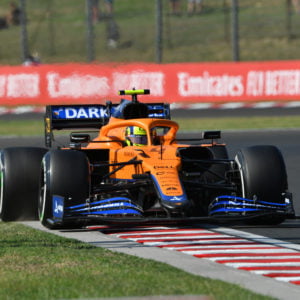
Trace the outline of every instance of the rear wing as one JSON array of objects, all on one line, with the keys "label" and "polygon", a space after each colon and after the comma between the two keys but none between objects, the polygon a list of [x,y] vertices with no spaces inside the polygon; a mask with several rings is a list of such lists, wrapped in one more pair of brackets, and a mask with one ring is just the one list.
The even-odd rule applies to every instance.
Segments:
[{"label": "rear wing", "polygon": [[[119,104],[113,104],[107,101],[106,105],[96,104],[72,105],[52,105],[46,106],[46,110],[44,118],[45,126],[45,146],[50,148],[53,140],[53,130],[80,129],[99,129],[108,123],[110,117],[114,117],[127,119],[144,117],[153,118],[170,119],[170,105],[163,103],[149,103],[145,104],[140,102],[134,103],[131,101],[123,99]],[[143,108],[143,114],[140,113],[142,106]]]}]

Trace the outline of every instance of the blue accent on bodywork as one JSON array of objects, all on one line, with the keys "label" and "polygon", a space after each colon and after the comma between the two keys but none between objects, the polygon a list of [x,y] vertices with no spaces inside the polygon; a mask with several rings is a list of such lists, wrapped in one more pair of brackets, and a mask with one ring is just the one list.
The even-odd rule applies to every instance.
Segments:
[{"label": "blue accent on bodywork", "polygon": [[279,203],[256,200],[239,197],[233,196],[224,195],[218,197],[213,200],[209,206],[209,215],[211,216],[215,215],[222,216],[220,215],[227,216],[233,213],[237,213],[243,215],[245,215],[257,212],[258,213],[287,213],[290,205],[287,203]]},{"label": "blue accent on bodywork", "polygon": [[[95,205],[115,202],[126,201],[132,201],[128,198],[124,197],[111,197],[113,198],[108,198],[104,200],[94,201],[89,204],[91,205]],[[85,203],[77,205],[68,207],[68,209],[74,209],[84,207],[86,207],[87,204]]]},{"label": "blue accent on bodywork", "polygon": [[118,215],[116,214],[125,215],[131,214],[129,215],[137,215],[142,216],[142,214],[140,212],[133,209],[121,209],[119,210],[113,210],[97,211],[81,213],[81,215]]},{"label": "blue accent on bodywork", "polygon": [[83,105],[79,106],[73,105],[75,106],[56,106],[52,111],[52,119],[59,120],[63,119],[64,120],[85,119],[97,119],[110,117],[108,115],[106,106],[102,105]]},{"label": "blue accent on bodywork", "polygon": [[95,205],[95,207],[93,202],[93,205],[90,205],[87,207],[82,208],[78,209],[73,209],[73,212],[79,212],[97,210],[109,209],[116,208],[116,209],[122,207],[129,207],[136,208],[136,205],[135,205],[131,203],[122,202],[119,202],[115,203],[105,204],[99,205]]},{"label": "blue accent on bodywork", "polygon": [[63,219],[64,211],[64,197],[56,195],[53,195],[52,200],[52,211],[54,219]]},{"label": "blue accent on bodywork", "polygon": [[236,200],[245,201],[253,203],[255,203],[259,202],[261,204],[270,205],[274,205],[272,204],[285,207],[287,205],[283,203],[268,202],[259,200],[260,201],[256,200],[245,198],[234,196],[222,195],[224,196],[219,196],[218,199],[227,199]]},{"label": "blue accent on bodywork", "polygon": [[131,103],[131,101],[124,99],[122,99],[120,104],[114,107],[111,107],[111,115],[116,118],[122,118],[123,116],[123,111],[126,106],[130,103]]},{"label": "blue accent on bodywork", "polygon": [[188,201],[187,194],[186,196],[185,191],[182,195],[178,196],[169,196],[165,195],[162,191],[159,183],[153,174],[151,174],[151,176],[156,187],[158,191],[162,201],[166,201],[172,203],[183,203]]},{"label": "blue accent on bodywork", "polygon": [[129,198],[123,197],[113,197],[111,198],[94,201],[89,201],[85,203],[77,205],[71,206],[65,208],[67,217],[75,216],[98,215],[117,215],[117,214],[125,216],[142,216],[143,214],[142,208],[132,202]]},{"label": "blue accent on bodywork", "polygon": [[234,208],[230,209],[226,208],[219,208],[221,209],[217,209],[211,212],[211,213],[224,212],[248,212],[259,211],[258,209],[242,208]]},{"label": "blue accent on bodywork", "polygon": [[163,104],[147,104],[149,112],[149,115],[147,115],[151,118],[157,118],[170,119],[170,110],[169,106],[167,106]]}]

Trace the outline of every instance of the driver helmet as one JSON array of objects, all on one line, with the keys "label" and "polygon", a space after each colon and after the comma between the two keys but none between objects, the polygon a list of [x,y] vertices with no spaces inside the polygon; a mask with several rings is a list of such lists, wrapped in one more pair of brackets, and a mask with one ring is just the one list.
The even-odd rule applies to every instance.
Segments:
[{"label": "driver helmet", "polygon": [[127,127],[125,133],[126,140],[126,144],[129,146],[143,146],[147,145],[147,134],[146,130],[140,127],[136,126],[129,126],[131,127]]}]

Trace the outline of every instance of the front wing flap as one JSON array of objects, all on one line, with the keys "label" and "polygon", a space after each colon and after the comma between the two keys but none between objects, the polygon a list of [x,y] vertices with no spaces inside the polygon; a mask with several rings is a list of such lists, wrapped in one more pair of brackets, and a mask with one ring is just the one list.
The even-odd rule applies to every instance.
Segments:
[{"label": "front wing flap", "polygon": [[254,200],[240,197],[232,196],[220,196],[214,199],[209,206],[209,215],[214,217],[235,216],[256,216],[257,214],[264,213],[285,215],[290,216],[294,216],[294,210],[291,197],[291,194],[287,193],[285,196],[285,203],[280,203],[270,202],[259,200]]}]

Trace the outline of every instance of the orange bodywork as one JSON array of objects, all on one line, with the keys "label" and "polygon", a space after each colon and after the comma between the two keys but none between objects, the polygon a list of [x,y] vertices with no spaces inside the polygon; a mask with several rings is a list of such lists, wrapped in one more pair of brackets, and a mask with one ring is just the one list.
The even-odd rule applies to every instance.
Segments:
[{"label": "orange bodywork", "polygon": [[[164,119],[135,119],[125,120],[112,117],[109,123],[101,128],[99,135],[93,141],[87,145],[86,149],[109,149],[109,163],[112,164],[128,162],[133,159],[143,162],[140,164],[127,165],[115,172],[112,172],[118,168],[118,166],[111,166],[109,170],[113,173],[110,178],[125,179],[129,180],[133,178],[133,174],[151,174],[164,195],[169,196],[180,196],[184,194],[178,173],[181,167],[181,160],[177,153],[178,144],[175,141],[177,131],[179,126],[176,122]],[[125,136],[125,129],[129,126],[136,126],[145,129],[147,133],[148,144],[142,147],[134,146],[124,146]],[[166,128],[167,132],[163,135],[157,136],[155,144],[150,133],[152,128]],[[184,145],[179,146],[184,147]]]}]

